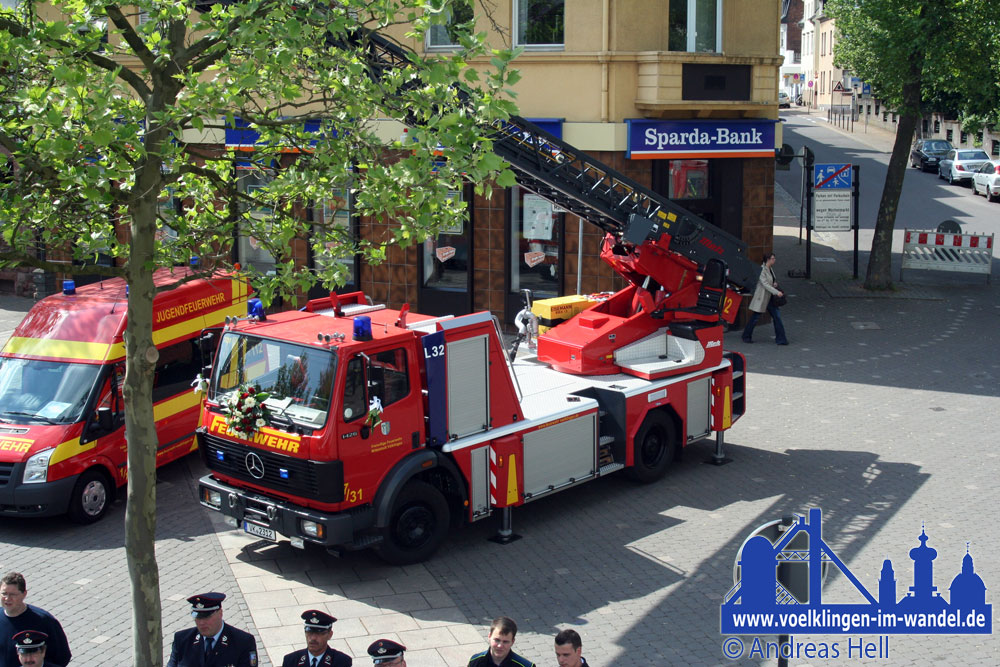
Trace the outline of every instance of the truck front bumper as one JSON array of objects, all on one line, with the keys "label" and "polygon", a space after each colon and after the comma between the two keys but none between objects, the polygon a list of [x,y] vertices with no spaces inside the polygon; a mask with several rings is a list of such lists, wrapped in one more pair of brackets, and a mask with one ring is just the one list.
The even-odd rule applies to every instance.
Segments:
[{"label": "truck front bumper", "polygon": [[79,475],[74,475],[54,481],[32,484],[22,484],[23,470],[23,463],[17,463],[12,466],[6,483],[0,484],[0,516],[48,517],[65,514],[68,510],[70,499]]},{"label": "truck front bumper", "polygon": [[[324,513],[287,502],[240,489],[221,482],[208,474],[199,480],[199,499],[202,505],[234,519],[240,530],[259,536],[260,532],[246,529],[246,523],[269,529],[290,539],[296,538],[332,549],[336,548],[347,549],[360,548],[368,544],[357,542],[356,536],[372,526],[375,513],[369,509],[348,512]],[[309,522],[322,528],[322,536],[308,533],[303,526]]]}]

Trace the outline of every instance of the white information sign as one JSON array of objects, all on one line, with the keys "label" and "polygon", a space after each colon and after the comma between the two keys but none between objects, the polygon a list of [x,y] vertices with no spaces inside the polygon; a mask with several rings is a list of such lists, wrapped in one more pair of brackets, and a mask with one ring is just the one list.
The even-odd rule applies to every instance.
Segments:
[{"label": "white information sign", "polygon": [[813,228],[817,231],[851,231],[852,194],[850,190],[843,189],[833,190],[822,190],[816,189],[813,194],[814,209],[813,214]]}]

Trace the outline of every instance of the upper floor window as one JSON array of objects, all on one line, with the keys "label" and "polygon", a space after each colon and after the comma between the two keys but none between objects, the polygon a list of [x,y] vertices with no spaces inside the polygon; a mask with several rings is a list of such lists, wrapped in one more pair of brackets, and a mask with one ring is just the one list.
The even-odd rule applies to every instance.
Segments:
[{"label": "upper floor window", "polygon": [[672,51],[703,52],[721,52],[722,0],[671,0],[669,7],[669,39],[668,48]]},{"label": "upper floor window", "polygon": [[454,0],[444,9],[445,15],[445,23],[432,25],[428,33],[427,42],[427,47],[450,47],[458,45],[458,37],[457,26],[473,20],[473,9],[472,0]]},{"label": "upper floor window", "polygon": [[516,20],[516,44],[523,46],[562,46],[564,42],[565,12],[565,0],[516,0],[515,4]]}]

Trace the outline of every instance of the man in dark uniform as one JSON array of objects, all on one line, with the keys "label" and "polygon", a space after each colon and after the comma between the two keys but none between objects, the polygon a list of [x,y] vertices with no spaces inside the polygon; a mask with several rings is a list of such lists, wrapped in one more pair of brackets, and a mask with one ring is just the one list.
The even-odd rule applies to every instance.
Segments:
[{"label": "man in dark uniform", "polygon": [[3,612],[0,616],[0,667],[17,667],[18,659],[12,637],[23,630],[36,630],[47,634],[46,649],[48,660],[56,665],[63,666],[69,664],[72,656],[64,630],[55,617],[43,609],[26,603],[27,589],[24,576],[16,572],[8,572],[0,580],[0,602]]},{"label": "man in dark uniform", "polygon": [[508,617],[502,616],[497,618],[492,622],[488,639],[489,643],[488,649],[472,656],[467,667],[535,667],[534,663],[520,656],[512,651],[512,647],[515,640],[517,629],[516,623]]},{"label": "man in dark uniform", "polygon": [[379,639],[371,644],[367,650],[368,654],[373,658],[373,665],[381,667],[406,667],[406,662],[404,656],[406,647],[393,641],[385,639]]},{"label": "man in dark uniform", "polygon": [[13,639],[20,664],[27,667],[55,667],[54,663],[49,662],[45,660],[47,635],[43,632],[34,630],[25,630],[14,635]]},{"label": "man in dark uniform", "polygon": [[284,656],[282,667],[351,667],[353,662],[351,657],[330,647],[329,642],[332,636],[332,625],[337,619],[326,613],[318,610],[307,610],[300,616],[304,621],[304,629],[307,648],[292,652]]},{"label": "man in dark uniform", "polygon": [[221,604],[226,594],[212,592],[193,596],[186,600],[193,606],[191,614],[197,627],[175,633],[168,667],[256,667],[258,663],[255,637],[250,634],[224,623]]}]

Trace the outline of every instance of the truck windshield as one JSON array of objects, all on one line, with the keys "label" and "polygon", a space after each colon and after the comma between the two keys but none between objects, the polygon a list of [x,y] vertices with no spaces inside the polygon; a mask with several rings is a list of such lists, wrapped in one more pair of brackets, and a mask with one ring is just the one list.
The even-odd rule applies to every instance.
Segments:
[{"label": "truck windshield", "polygon": [[56,362],[11,358],[1,358],[0,363],[0,420],[10,423],[72,424],[81,421],[83,413],[101,370],[102,365]]},{"label": "truck windshield", "polygon": [[325,423],[329,412],[336,367],[336,355],[328,350],[229,332],[222,336],[208,399],[224,405],[230,393],[241,385],[250,384],[271,395],[265,402],[275,422],[292,422],[316,429]]}]

